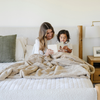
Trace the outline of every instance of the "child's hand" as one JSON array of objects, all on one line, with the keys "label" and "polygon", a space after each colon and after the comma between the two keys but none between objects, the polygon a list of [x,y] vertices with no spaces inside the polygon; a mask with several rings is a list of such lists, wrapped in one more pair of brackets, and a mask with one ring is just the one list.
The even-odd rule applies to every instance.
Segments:
[{"label": "child's hand", "polygon": [[60,47],[60,51],[59,49],[58,52],[67,52],[67,48],[69,47],[66,46],[62,47],[64,48]]},{"label": "child's hand", "polygon": [[67,52],[68,47],[66,46],[62,47],[64,48],[60,47],[60,51],[59,49],[58,52]]},{"label": "child's hand", "polygon": [[68,50],[63,49],[62,53],[63,52],[69,53],[66,51]]},{"label": "child's hand", "polygon": [[66,46],[64,46],[63,49],[66,50],[69,48]]},{"label": "child's hand", "polygon": [[66,50],[63,52],[71,53],[72,51],[72,49],[69,49],[66,45],[65,47],[64,45],[63,50]]}]

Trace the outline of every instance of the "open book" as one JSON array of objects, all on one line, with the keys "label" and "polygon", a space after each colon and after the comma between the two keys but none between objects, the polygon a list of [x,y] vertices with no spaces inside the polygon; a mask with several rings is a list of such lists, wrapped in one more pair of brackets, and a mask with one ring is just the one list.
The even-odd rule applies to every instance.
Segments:
[{"label": "open book", "polygon": [[54,51],[54,53],[58,52],[58,49],[59,51],[61,46],[63,48],[64,47],[64,43],[62,42],[61,42],[57,44],[48,45],[48,49],[50,49]]}]

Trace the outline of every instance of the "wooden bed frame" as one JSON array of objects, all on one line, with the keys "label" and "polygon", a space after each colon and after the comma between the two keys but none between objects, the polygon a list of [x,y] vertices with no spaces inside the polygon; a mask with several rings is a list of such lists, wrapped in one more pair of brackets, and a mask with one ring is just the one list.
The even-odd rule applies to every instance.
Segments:
[{"label": "wooden bed frame", "polygon": [[[81,58],[83,58],[82,54],[84,54],[82,52],[83,46],[82,43],[83,45],[82,41],[83,43],[82,37],[83,39],[83,35],[82,32],[83,34],[82,26],[78,26],[79,34],[79,58],[83,59]],[[95,88],[97,92],[97,100],[100,100],[100,84],[96,84],[95,87]]]},{"label": "wooden bed frame", "polygon": [[83,45],[82,43],[83,39],[82,41],[83,37],[83,36],[82,32],[83,34],[82,30],[82,26],[78,26],[79,34],[79,58],[83,59],[81,58],[83,58],[82,53]]}]

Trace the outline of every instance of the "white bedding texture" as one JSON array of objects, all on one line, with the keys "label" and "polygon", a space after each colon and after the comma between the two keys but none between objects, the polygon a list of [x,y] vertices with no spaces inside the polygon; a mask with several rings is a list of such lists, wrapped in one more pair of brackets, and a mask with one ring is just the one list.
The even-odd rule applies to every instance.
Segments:
[{"label": "white bedding texture", "polygon": [[40,89],[38,90],[45,89],[63,89],[78,88],[93,88],[93,86],[90,80],[88,79],[84,79],[80,78],[82,79],[75,78],[77,79],[73,78],[65,78],[49,79],[26,79],[22,78],[24,79],[7,79],[3,81],[0,82],[0,90],[21,90],[34,89],[32,90],[36,89]]},{"label": "white bedding texture", "polygon": [[11,91],[7,90],[9,91],[5,90],[3,90],[1,91],[0,89],[0,93],[1,97],[0,95],[0,100],[97,100],[96,90],[92,88],[87,89],[89,88],[87,88],[83,89],[85,88],[80,88],[76,89],[72,88],[74,89],[55,89],[53,90],[49,89],[41,90],[37,90],[35,89],[34,91],[30,89],[28,90],[23,90],[25,91],[21,90],[13,90]]},{"label": "white bedding texture", "polygon": [[[22,78],[20,79],[7,79],[3,81],[0,81],[0,88],[1,90],[8,89],[6,90],[21,89],[19,90],[26,89],[62,89],[66,88],[64,89],[71,88],[93,88],[93,86],[90,80],[91,79],[79,78],[62,78],[46,79],[28,79]],[[2,63],[0,63],[0,72],[1,72],[5,69],[11,65],[15,64],[13,63],[19,63],[24,61],[20,61],[18,62]]]}]

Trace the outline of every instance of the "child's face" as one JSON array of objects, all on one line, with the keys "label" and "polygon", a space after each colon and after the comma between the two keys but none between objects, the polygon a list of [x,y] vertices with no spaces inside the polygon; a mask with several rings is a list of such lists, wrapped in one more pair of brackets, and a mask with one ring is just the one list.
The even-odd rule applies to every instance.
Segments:
[{"label": "child's face", "polygon": [[64,42],[64,44],[67,40],[67,35],[65,34],[61,34],[59,38],[60,42]]}]

